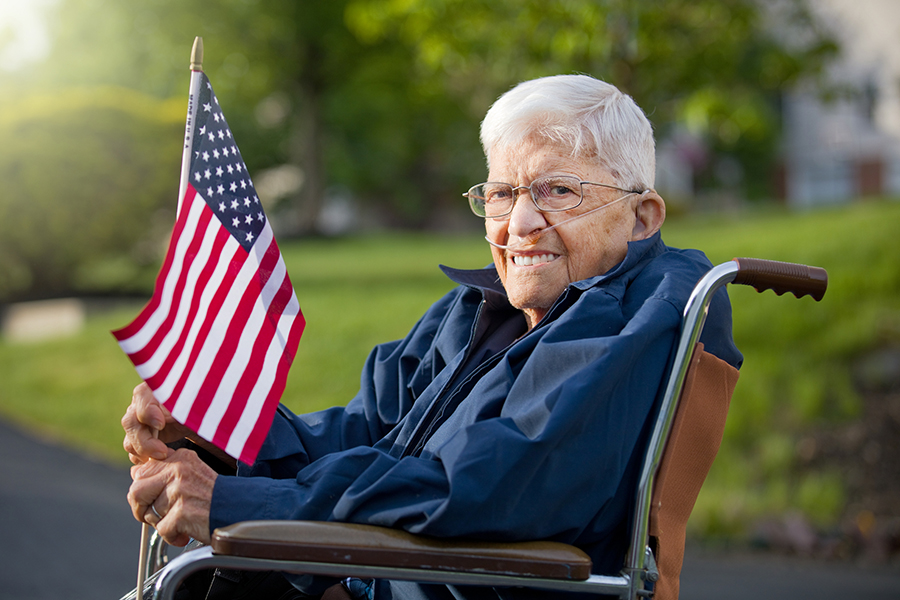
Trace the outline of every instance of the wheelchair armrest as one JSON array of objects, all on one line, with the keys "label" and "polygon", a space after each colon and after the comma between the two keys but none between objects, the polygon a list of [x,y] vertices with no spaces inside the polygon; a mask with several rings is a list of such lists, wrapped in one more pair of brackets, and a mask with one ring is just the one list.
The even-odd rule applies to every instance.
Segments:
[{"label": "wheelchair armrest", "polygon": [[588,555],[574,546],[547,541],[504,543],[464,540],[444,540],[414,535],[404,531],[375,526],[332,522],[288,521],[249,521],[214,530],[211,545],[214,554],[263,559],[317,562],[366,566],[401,567],[426,570],[457,571],[581,581],[589,578],[592,564]]}]

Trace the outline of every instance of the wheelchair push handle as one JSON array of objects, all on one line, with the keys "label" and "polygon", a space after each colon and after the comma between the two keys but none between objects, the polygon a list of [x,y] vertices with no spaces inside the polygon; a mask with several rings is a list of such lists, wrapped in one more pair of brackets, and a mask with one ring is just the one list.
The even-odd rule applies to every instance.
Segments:
[{"label": "wheelchair push handle", "polygon": [[789,291],[799,298],[807,294],[817,301],[821,300],[827,288],[828,281],[827,272],[822,268],[799,264],[752,258],[735,258],[734,262],[738,264],[738,270],[732,283],[753,286],[759,293],[770,288],[779,296]]}]

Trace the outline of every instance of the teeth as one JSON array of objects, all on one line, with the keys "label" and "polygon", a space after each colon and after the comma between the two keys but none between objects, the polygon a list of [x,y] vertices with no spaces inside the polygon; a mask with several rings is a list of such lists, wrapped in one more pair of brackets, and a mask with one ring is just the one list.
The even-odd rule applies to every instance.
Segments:
[{"label": "teeth", "polygon": [[542,255],[520,256],[517,255],[513,257],[514,263],[518,266],[532,266],[550,262],[556,259],[558,255],[552,254],[544,254]]}]

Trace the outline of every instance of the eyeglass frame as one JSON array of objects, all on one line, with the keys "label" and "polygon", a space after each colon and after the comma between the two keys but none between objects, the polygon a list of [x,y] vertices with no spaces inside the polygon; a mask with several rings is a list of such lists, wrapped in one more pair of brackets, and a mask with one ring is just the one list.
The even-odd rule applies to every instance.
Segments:
[{"label": "eyeglass frame", "polygon": [[[487,219],[498,219],[508,216],[513,212],[519,195],[516,191],[527,189],[535,208],[540,212],[565,212],[579,207],[584,202],[584,194],[583,185],[588,184],[613,189],[631,194],[643,194],[643,191],[630,190],[609,184],[580,180],[576,176],[566,175],[545,175],[535,179],[527,186],[517,186],[504,182],[494,182],[488,181],[471,186],[462,196],[468,198],[470,209],[476,216]],[[546,209],[539,206],[533,191],[534,182],[553,177],[566,178],[578,181],[580,197],[579,201],[571,207],[558,209]],[[471,195],[472,189],[489,184],[510,186],[512,193],[512,199],[509,210],[502,214],[490,216],[476,212]]]}]

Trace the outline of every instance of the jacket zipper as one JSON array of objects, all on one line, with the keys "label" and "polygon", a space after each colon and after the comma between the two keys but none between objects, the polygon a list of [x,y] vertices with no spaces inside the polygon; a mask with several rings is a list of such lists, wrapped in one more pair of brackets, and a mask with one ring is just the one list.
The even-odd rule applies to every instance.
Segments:
[{"label": "jacket zipper", "polygon": [[[472,328],[465,355],[454,373],[442,389],[417,427],[401,454],[401,458],[409,456],[418,456],[432,433],[432,428],[453,396],[444,397],[451,390],[459,389],[453,385],[459,372],[467,363],[474,349],[474,341],[486,301],[482,300],[476,314],[475,323]],[[473,377],[479,376],[486,369],[492,368],[509,349],[515,343],[543,326],[547,319],[569,294],[569,286],[564,293],[558,297],[545,316],[536,326],[493,356],[489,360],[475,368],[461,384],[463,385]]]}]

